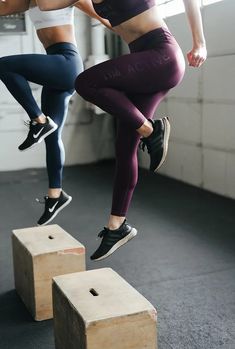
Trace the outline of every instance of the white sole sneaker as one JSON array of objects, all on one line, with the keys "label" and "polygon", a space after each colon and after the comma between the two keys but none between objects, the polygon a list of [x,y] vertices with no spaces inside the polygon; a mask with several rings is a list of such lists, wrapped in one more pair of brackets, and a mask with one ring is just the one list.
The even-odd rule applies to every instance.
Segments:
[{"label": "white sole sneaker", "polygon": [[44,226],[51,222],[58,214],[58,213],[68,205],[70,205],[68,204],[72,201],[72,197],[70,195],[68,199],[51,217],[49,217],[51,218],[44,223],[42,224],[37,224],[37,226]]},{"label": "white sole sneaker", "polygon": [[163,124],[164,122],[165,131],[163,143],[163,155],[161,161],[158,166],[154,171],[155,172],[161,167],[165,160],[167,155],[168,150],[168,146],[170,134],[171,128],[168,117],[163,117],[162,120]]},{"label": "white sole sneaker", "polygon": [[116,250],[129,241],[137,235],[137,230],[134,228],[132,228],[129,234],[122,239],[117,242],[106,254],[101,257],[100,257],[96,259],[91,260],[93,261],[98,261],[102,260],[106,258],[115,252]]},{"label": "white sole sneaker", "polygon": [[34,143],[29,147],[26,147],[28,148],[21,150],[20,148],[19,151],[23,152],[33,148],[38,144],[40,143],[47,137],[55,131],[58,127],[58,126],[51,118],[47,116],[47,118],[50,122],[50,124],[54,127],[38,139],[38,141]]}]

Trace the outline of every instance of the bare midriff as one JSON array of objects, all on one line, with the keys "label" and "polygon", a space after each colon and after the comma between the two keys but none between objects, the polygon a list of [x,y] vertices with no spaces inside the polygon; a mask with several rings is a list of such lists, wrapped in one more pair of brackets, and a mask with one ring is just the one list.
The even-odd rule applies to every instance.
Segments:
[{"label": "bare midriff", "polygon": [[137,39],[146,33],[157,28],[162,27],[168,28],[165,22],[160,15],[157,6],[155,6],[124,22],[117,26],[113,27],[113,29],[117,34],[121,36],[124,41],[128,44],[133,41]]},{"label": "bare midriff", "polygon": [[[143,12],[123,22],[119,25],[113,27],[113,29],[117,34],[121,36],[124,41],[128,44],[133,41],[137,39],[148,32],[158,28],[163,27],[168,28],[160,13],[157,5],[156,5]],[[95,3],[99,4],[107,0],[91,0]]]},{"label": "bare midriff", "polygon": [[[37,35],[44,48],[46,48],[54,44],[64,42],[72,43],[76,45],[76,41],[75,37],[74,28],[72,25],[68,24],[69,25],[63,25],[45,28],[39,29],[37,31]],[[30,0],[30,7],[38,6],[37,5],[35,0]]]},{"label": "bare midriff", "polygon": [[38,37],[42,44],[43,44],[44,48],[46,48],[54,44],[64,42],[72,43],[76,45],[75,35],[74,33],[74,29],[72,25],[60,25],[62,26],[57,26],[46,28],[38,29],[37,32]]}]

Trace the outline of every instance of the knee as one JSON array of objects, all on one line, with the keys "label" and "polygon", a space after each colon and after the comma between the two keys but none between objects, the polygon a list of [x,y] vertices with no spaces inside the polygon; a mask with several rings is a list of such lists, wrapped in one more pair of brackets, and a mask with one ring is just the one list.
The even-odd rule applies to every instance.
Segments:
[{"label": "knee", "polygon": [[92,80],[87,76],[86,72],[84,72],[79,75],[78,76],[75,81],[75,88],[77,93],[86,100],[90,101],[88,100],[91,98],[94,93],[94,88],[92,85]]}]

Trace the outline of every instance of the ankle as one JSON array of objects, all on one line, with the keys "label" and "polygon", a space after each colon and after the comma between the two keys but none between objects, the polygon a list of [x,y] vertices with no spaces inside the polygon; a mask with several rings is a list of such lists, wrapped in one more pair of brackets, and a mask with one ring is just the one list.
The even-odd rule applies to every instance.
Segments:
[{"label": "ankle", "polygon": [[122,225],[125,220],[125,217],[115,216],[111,215],[108,223],[107,228],[110,230],[114,230],[119,229],[121,225]]},{"label": "ankle", "polygon": [[33,120],[40,124],[45,124],[46,122],[46,116],[43,114],[41,114],[41,115],[34,119]]},{"label": "ankle", "polygon": [[59,198],[62,190],[61,188],[49,188],[48,191],[48,197],[51,198]]},{"label": "ankle", "polygon": [[146,120],[142,126],[138,129],[137,130],[137,131],[141,136],[145,138],[149,137],[152,133],[153,132],[153,128],[152,123],[148,120]]}]

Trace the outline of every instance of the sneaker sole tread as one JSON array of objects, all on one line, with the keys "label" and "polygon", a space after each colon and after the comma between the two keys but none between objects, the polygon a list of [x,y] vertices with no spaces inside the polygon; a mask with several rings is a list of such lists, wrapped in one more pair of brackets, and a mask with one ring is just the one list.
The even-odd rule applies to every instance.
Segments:
[{"label": "sneaker sole tread", "polygon": [[169,122],[169,118],[168,117],[164,117],[162,120],[164,124],[165,128],[166,131],[164,135],[164,139],[163,144],[164,142],[163,155],[161,161],[158,166],[154,171],[155,172],[161,167],[164,162],[165,161],[168,150],[168,145],[170,134],[171,127]]}]

